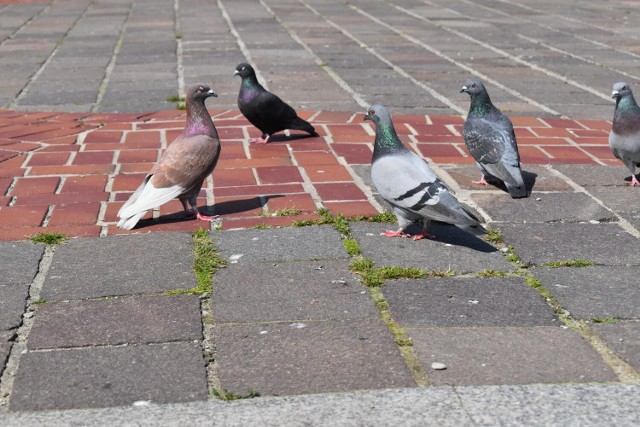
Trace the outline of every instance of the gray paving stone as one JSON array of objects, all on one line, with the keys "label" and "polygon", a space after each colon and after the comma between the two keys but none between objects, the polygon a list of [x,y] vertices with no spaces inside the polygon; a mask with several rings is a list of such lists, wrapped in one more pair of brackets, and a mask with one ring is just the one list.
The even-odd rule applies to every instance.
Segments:
[{"label": "gray paving stone", "polygon": [[576,183],[583,186],[623,186],[625,179],[630,178],[630,174],[627,168],[622,165],[618,166],[582,165],[553,165],[553,168],[559,171]]},{"label": "gray paving stone", "polygon": [[354,223],[350,226],[353,235],[359,243],[364,256],[372,259],[377,266],[401,266],[414,267],[429,270],[444,270],[451,269],[458,273],[476,272],[488,269],[509,271],[513,268],[499,251],[486,242],[453,226],[433,223],[429,228],[429,232],[435,235],[436,239],[424,239],[416,241],[408,238],[392,238],[379,235],[387,229],[397,229],[397,224],[363,223]]},{"label": "gray paving stone", "polygon": [[238,265],[232,264],[225,268],[217,271],[214,277],[214,287],[213,310],[217,322],[257,322],[295,320],[377,318],[378,313],[370,299],[369,294],[360,283],[358,278],[350,273],[347,261],[325,261],[246,264]]},{"label": "gray paving stone", "polygon": [[524,284],[521,278],[434,278],[430,279],[406,279],[386,281],[383,291],[394,320],[403,326],[411,327],[432,326],[538,326],[557,324],[553,311],[535,291]]},{"label": "gray paving stone", "polygon": [[10,331],[0,331],[0,373],[4,371],[6,362],[8,359],[13,342],[12,341],[14,337],[14,332]]},{"label": "gray paving stone", "polygon": [[[556,175],[546,167],[542,165],[531,165],[523,164],[521,168],[526,185],[530,192],[547,191],[573,191],[572,187],[564,180]],[[474,164],[456,164],[454,165],[443,165],[441,166],[458,184],[463,189],[476,191],[501,190],[506,191],[502,184],[490,185],[485,186],[474,184],[470,181],[479,179],[481,175],[479,168]]]},{"label": "gray paving stone", "polygon": [[220,325],[215,328],[214,338],[217,348],[218,373],[223,388],[238,393],[246,393],[252,389],[264,395],[285,395],[381,388],[391,388],[416,386],[414,381],[389,331],[381,320],[354,320],[346,321],[279,323],[252,325]]},{"label": "gray paving stone", "polygon": [[637,370],[640,370],[640,322],[636,321],[624,321],[617,323],[605,323],[593,324],[592,328],[606,343],[616,354]]},{"label": "gray paving stone", "polygon": [[0,285],[0,331],[13,329],[18,327],[21,322],[21,318],[26,306],[26,300],[28,296],[28,285]]},{"label": "gray paving stone", "polygon": [[15,285],[31,283],[38,271],[40,261],[44,252],[44,245],[36,245],[29,242],[0,242],[0,264],[2,267],[2,273],[0,276],[0,285],[9,284]]},{"label": "gray paving stone", "polygon": [[535,194],[530,198],[514,200],[506,194],[480,193],[475,193],[471,197],[479,206],[487,212],[493,221],[500,222],[518,222],[535,223],[564,221],[573,222],[595,220],[600,221],[612,219],[616,216],[600,205],[585,193],[574,193],[564,192],[562,193],[555,193]]},{"label": "gray paving stone", "polygon": [[57,248],[55,253],[40,296],[47,301],[92,298],[107,296],[165,292],[174,289],[189,289],[196,285],[193,270],[193,247],[191,235],[187,233],[151,233],[109,237],[97,239],[72,239],[64,245]]},{"label": "gray paving stone", "polygon": [[29,349],[38,349],[91,346],[200,340],[202,336],[200,302],[198,296],[184,295],[173,296],[129,297],[100,300],[61,302],[39,305],[36,312],[36,321],[30,333],[27,345]]},{"label": "gray paving stone", "polygon": [[628,221],[634,227],[639,230],[640,230],[640,213],[636,212],[637,213],[620,214],[621,217]]},{"label": "gray paving stone", "polygon": [[253,230],[239,230],[216,232],[210,233],[217,245],[221,256],[228,258],[232,256],[237,257],[240,264],[261,261],[282,261],[305,260],[334,259],[345,259],[349,258],[343,245],[339,234],[332,226],[312,226],[308,227]]},{"label": "gray paving stone", "polygon": [[604,203],[610,209],[617,213],[631,213],[631,214],[640,212],[640,197],[638,197],[638,188],[625,186],[591,187],[587,186],[586,189],[589,193]]},{"label": "gray paving stone", "polygon": [[542,284],[558,298],[563,307],[567,309],[575,318],[585,319],[607,317],[613,317],[626,319],[635,318],[640,318],[640,307],[638,303],[640,299],[640,289],[637,285],[637,279],[640,274],[640,267],[610,266],[595,266],[582,268],[537,268],[533,270],[534,276],[541,280]]},{"label": "gray paving stone", "polygon": [[[427,371],[427,375],[432,385],[477,385],[555,383],[573,382],[616,381],[615,375],[596,352],[574,331],[557,327],[540,326],[536,327],[408,329],[408,333],[413,340],[415,350],[419,359]],[[429,368],[433,362],[443,363],[448,367],[444,370],[433,370]]]},{"label": "gray paving stone", "polygon": [[196,343],[168,343],[159,345],[149,345],[61,350],[45,352],[30,352],[22,355],[9,406],[11,411],[103,407],[123,405],[130,405],[137,401],[150,401],[156,403],[182,402],[206,400],[208,395],[205,368],[200,346]]},{"label": "gray paving stone", "polygon": [[616,224],[551,223],[553,224],[501,224],[500,228],[507,243],[512,245],[523,262],[538,264],[551,261],[562,261],[578,259],[586,259],[602,265],[636,265],[640,263],[636,253],[638,240]]}]

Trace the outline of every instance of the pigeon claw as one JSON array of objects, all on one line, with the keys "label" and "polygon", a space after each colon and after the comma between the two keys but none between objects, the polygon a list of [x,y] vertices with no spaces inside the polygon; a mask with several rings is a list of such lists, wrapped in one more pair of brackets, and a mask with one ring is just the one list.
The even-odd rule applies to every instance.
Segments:
[{"label": "pigeon claw", "polygon": [[639,182],[635,176],[636,175],[632,175],[632,177],[630,181],[626,183],[629,186],[640,186],[640,180]]},{"label": "pigeon claw", "polygon": [[472,180],[471,182],[475,184],[482,185],[488,185],[488,183],[485,178],[484,175],[481,179],[477,180]]},{"label": "pigeon claw", "polygon": [[392,237],[410,237],[410,235],[406,233],[401,229],[396,231],[388,230],[380,234],[381,236]]},{"label": "pigeon claw", "polygon": [[263,137],[256,138],[252,138],[250,141],[250,142],[258,144],[266,144],[268,141],[270,137],[270,135],[267,135],[266,138],[262,138],[265,136],[263,134]]},{"label": "pigeon claw", "polygon": [[210,221],[215,219],[219,217],[219,215],[215,215],[211,216],[203,215],[199,212],[197,212],[196,217],[200,220],[206,221]]},{"label": "pigeon claw", "polygon": [[430,239],[435,239],[436,236],[430,233],[427,233],[426,231],[418,234],[415,234],[412,236],[413,240],[420,240],[425,238]]}]

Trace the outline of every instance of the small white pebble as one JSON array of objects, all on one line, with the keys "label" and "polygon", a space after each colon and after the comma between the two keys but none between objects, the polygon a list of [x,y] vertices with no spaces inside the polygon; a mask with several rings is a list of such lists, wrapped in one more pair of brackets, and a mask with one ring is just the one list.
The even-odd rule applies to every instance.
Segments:
[{"label": "small white pebble", "polygon": [[543,200],[539,197],[538,197],[534,200],[539,201]]},{"label": "small white pebble", "polygon": [[[297,329],[301,329],[306,327],[307,325],[303,323],[300,322],[296,322],[289,325],[289,326]],[[266,332],[265,330],[264,332]]]},{"label": "small white pebble", "polygon": [[447,369],[447,366],[443,363],[437,362],[435,362],[431,364],[431,368],[434,370],[443,370]]},{"label": "small white pebble", "polygon": [[597,220],[589,220],[589,223],[592,224],[598,224],[601,222]]},{"label": "small white pebble", "polygon": [[147,406],[148,406],[153,402],[149,400],[139,400],[141,401],[136,401],[132,403],[132,406],[138,407]]},{"label": "small white pebble", "polygon": [[269,332],[267,331],[260,331],[260,334],[263,335],[267,334]]},{"label": "small white pebble", "polygon": [[469,300],[468,303],[471,304],[477,304],[480,302],[477,300]]}]

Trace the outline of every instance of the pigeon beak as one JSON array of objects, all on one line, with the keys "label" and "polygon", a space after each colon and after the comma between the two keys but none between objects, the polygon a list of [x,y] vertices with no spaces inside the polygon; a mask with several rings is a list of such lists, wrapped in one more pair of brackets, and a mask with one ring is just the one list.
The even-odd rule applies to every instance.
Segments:
[{"label": "pigeon beak", "polygon": [[617,98],[619,95],[619,91],[614,91],[616,90],[612,91],[612,95],[611,93],[612,98]]},{"label": "pigeon beak", "polygon": [[462,86],[462,89],[461,87],[460,93],[466,92],[468,91],[468,87],[466,86]]},{"label": "pigeon beak", "polygon": [[235,76],[240,74],[241,73],[237,70],[235,70],[233,75]]},{"label": "pigeon beak", "polygon": [[208,96],[218,97],[218,96],[213,90],[209,90],[207,93]]}]

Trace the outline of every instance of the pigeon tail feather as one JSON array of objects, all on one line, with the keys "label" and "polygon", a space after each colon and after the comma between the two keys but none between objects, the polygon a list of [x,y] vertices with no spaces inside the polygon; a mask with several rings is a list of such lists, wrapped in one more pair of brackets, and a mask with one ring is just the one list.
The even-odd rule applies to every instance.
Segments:
[{"label": "pigeon tail feather", "polygon": [[477,225],[471,226],[459,225],[455,225],[459,228],[470,233],[471,234],[475,236],[481,236],[487,233],[486,229],[481,225],[479,224]]},{"label": "pigeon tail feather", "polygon": [[313,136],[318,136],[317,132],[316,132],[314,127],[309,123],[303,119],[299,117],[297,117],[289,124],[288,129],[293,130],[301,130],[306,132]]},{"label": "pigeon tail feather", "polygon": [[511,197],[515,199],[516,198],[526,198],[528,195],[528,191],[525,185],[517,186],[519,187],[514,186],[507,182],[504,182],[507,189]]},{"label": "pigeon tail feather", "polygon": [[123,218],[118,222],[117,226],[122,229],[129,230],[133,229],[139,221],[146,213],[148,211],[142,211],[144,212],[139,212],[132,216]]}]

